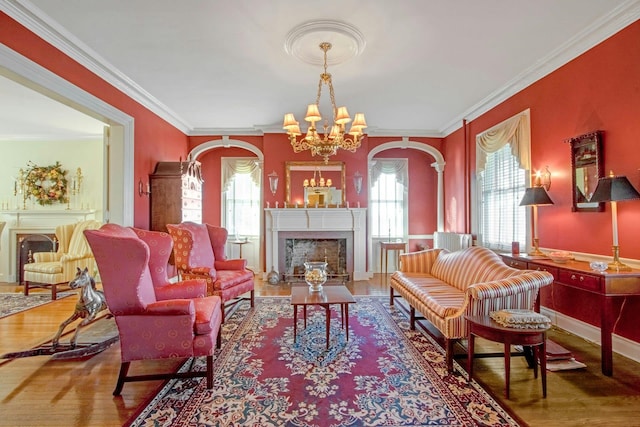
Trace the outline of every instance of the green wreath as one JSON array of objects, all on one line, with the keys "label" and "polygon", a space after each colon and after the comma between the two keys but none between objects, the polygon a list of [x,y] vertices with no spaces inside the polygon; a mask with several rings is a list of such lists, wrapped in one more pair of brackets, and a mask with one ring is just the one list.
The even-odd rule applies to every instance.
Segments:
[{"label": "green wreath", "polygon": [[56,202],[61,203],[68,203],[67,190],[67,186],[68,182],[66,177],[67,171],[63,169],[60,163],[56,162],[53,166],[40,167],[33,164],[29,164],[30,168],[26,172],[25,182],[27,194],[35,199],[41,205],[51,205]]}]

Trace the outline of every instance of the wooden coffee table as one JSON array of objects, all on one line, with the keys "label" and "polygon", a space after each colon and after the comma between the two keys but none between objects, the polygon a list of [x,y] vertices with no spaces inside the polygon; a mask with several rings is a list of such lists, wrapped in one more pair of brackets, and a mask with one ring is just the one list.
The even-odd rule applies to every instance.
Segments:
[{"label": "wooden coffee table", "polygon": [[306,284],[302,285],[291,286],[291,303],[294,309],[294,343],[296,342],[297,332],[297,322],[298,306],[303,306],[304,327],[306,328],[306,317],[307,306],[312,305],[317,305],[325,308],[326,320],[325,324],[326,330],[326,345],[329,349],[330,327],[331,314],[330,309],[330,304],[339,304],[341,308],[341,324],[342,328],[346,328],[346,339],[349,340],[349,318],[348,309],[349,305],[356,302],[353,296],[345,286],[341,285],[325,285],[320,292],[311,292]]}]

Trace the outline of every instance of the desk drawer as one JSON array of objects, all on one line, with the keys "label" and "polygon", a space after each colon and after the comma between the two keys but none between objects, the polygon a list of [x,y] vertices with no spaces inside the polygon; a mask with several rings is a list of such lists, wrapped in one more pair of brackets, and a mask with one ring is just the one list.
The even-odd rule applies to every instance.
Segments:
[{"label": "desk drawer", "polygon": [[574,271],[560,269],[557,277],[557,281],[564,284],[578,288],[597,292],[601,291],[600,281],[599,277],[586,274]]},{"label": "desk drawer", "polygon": [[507,257],[503,257],[503,262],[510,267],[520,269],[527,269],[527,263],[524,261],[516,260],[512,258]]},{"label": "desk drawer", "polygon": [[558,280],[559,276],[559,273],[558,268],[552,267],[547,265],[539,264],[533,262],[529,262],[528,264],[528,268],[529,270],[540,271],[545,271],[550,273],[554,276],[554,280]]}]

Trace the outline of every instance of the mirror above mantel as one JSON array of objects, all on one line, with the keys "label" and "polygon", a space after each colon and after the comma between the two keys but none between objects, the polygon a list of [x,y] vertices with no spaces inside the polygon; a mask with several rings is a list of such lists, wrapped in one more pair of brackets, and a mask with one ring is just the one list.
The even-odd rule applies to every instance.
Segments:
[{"label": "mirror above mantel", "polygon": [[334,161],[326,162],[310,162],[286,162],[286,204],[291,205],[300,204],[298,205],[321,206],[326,207],[331,206],[344,205],[346,199],[345,190],[345,169],[344,162]]}]

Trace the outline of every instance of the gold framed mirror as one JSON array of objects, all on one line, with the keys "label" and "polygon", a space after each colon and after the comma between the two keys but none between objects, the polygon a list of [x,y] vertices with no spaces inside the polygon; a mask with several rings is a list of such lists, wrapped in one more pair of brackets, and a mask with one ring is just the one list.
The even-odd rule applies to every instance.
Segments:
[{"label": "gold framed mirror", "polygon": [[572,211],[576,212],[581,211],[603,211],[604,207],[604,203],[592,202],[590,200],[597,185],[599,178],[603,177],[604,171],[604,165],[602,155],[602,131],[596,131],[590,133],[571,138],[567,140],[571,145],[572,179],[572,186],[573,200]]},{"label": "gold framed mirror", "polygon": [[346,198],[345,191],[345,162],[331,161],[327,163],[308,161],[306,162],[286,162],[286,175],[285,179],[286,203],[291,206],[296,205],[314,207],[330,207],[345,203]]}]

